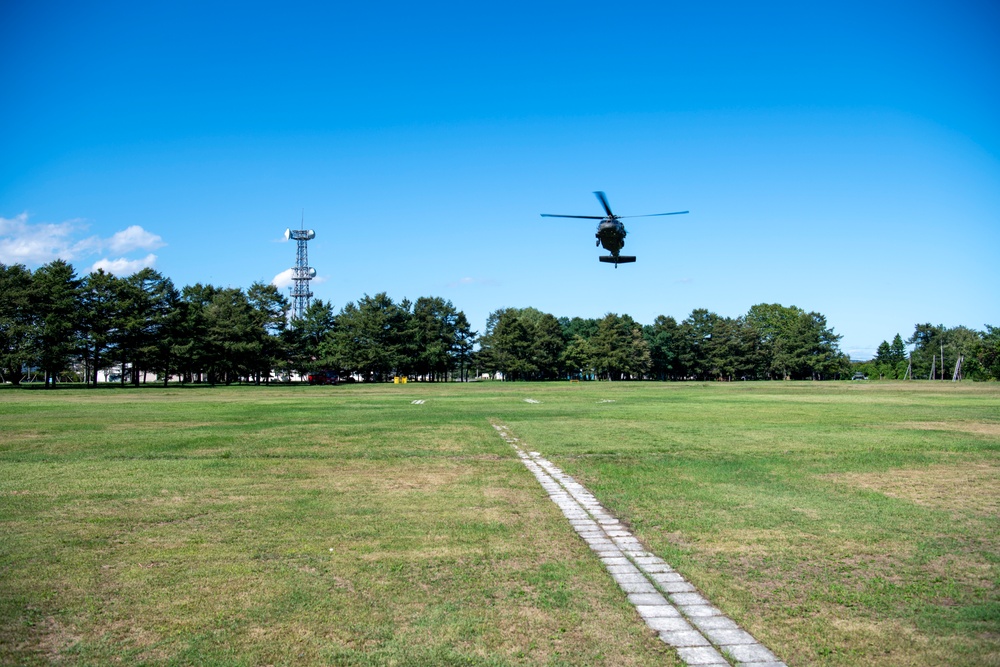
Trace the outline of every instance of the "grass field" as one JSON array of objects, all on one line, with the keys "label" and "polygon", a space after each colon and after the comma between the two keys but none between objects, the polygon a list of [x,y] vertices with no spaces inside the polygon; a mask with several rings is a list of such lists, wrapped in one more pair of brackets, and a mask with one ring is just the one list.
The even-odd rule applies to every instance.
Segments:
[{"label": "grass field", "polygon": [[586,486],[646,544],[790,665],[1000,665],[1000,384],[912,383],[689,383],[417,384],[370,386],[0,390],[0,663],[11,664],[655,665],[678,665],[674,655],[643,623],[593,555],[489,423],[494,419]]}]

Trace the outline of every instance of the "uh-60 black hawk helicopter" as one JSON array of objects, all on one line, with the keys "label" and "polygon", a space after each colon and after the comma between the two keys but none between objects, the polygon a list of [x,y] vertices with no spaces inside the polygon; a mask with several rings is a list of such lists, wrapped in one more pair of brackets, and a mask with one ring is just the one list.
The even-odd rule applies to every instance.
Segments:
[{"label": "uh-60 black hawk helicopter", "polygon": [[636,262],[636,256],[626,256],[620,254],[627,233],[621,218],[649,217],[685,214],[690,211],[683,211],[633,216],[619,216],[612,213],[604,191],[595,191],[594,193],[602,205],[607,215],[601,216],[540,214],[544,217],[595,219],[602,221],[598,224],[596,235],[598,246],[602,246],[612,254],[598,257],[600,262],[613,263],[616,269],[618,264]]}]

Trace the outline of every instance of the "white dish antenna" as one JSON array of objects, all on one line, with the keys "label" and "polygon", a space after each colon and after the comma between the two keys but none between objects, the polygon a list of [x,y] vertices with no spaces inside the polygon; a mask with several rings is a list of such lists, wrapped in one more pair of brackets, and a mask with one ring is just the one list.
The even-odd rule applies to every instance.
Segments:
[{"label": "white dish antenna", "polygon": [[289,240],[291,233],[291,232],[290,228],[286,228],[285,232],[284,233],[284,238],[287,242]]}]

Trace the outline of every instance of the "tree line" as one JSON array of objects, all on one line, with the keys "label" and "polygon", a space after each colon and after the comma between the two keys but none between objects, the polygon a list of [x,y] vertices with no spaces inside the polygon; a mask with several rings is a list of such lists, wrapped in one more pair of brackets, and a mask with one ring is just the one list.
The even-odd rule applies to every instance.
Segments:
[{"label": "tree line", "polygon": [[[884,379],[944,379],[967,378],[977,380],[1000,380],[1000,327],[986,325],[984,331],[977,331],[964,326],[949,327],[924,323],[915,325],[913,334],[904,342],[900,334],[896,334],[891,343],[885,340],[879,345],[875,358],[869,361],[855,364],[857,370],[869,376]],[[912,350],[907,352],[906,345],[912,345]]]},{"label": "tree line", "polygon": [[[447,300],[434,296],[396,302],[383,292],[347,303],[336,313],[331,303],[315,299],[301,318],[288,319],[289,301],[274,285],[256,282],[246,289],[197,284],[177,289],[170,279],[148,267],[126,278],[97,270],[81,278],[67,261],[57,260],[32,271],[21,265],[0,265],[0,376],[17,385],[26,376],[49,382],[61,377],[96,385],[101,375],[124,384],[138,385],[150,376],[164,382],[200,383],[269,382],[276,378],[328,369],[365,381],[386,381],[401,375],[427,380],[465,379],[484,373],[510,380],[580,379],[736,380],[845,378],[859,368],[838,347],[839,338],[821,314],[775,304],[756,304],[744,315],[733,319],[699,308],[682,321],[663,315],[642,326],[629,316],[610,313],[601,318],[559,318],[532,308],[502,308],[490,313],[484,333],[473,332],[464,313]],[[940,350],[964,355],[965,377],[1000,378],[1000,329],[988,327],[986,332],[919,325],[909,341],[915,348],[905,359],[911,377],[927,377],[932,364],[941,370]],[[898,334],[891,344],[884,342],[866,370],[884,377],[899,377],[905,346]]]}]

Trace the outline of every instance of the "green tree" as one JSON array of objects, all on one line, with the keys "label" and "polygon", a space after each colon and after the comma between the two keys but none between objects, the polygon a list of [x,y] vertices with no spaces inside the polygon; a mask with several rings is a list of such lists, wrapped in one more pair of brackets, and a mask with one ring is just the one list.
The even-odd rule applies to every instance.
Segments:
[{"label": "green tree", "polygon": [[458,364],[460,380],[468,381],[468,375],[467,371],[471,364],[474,346],[477,333],[471,330],[471,327],[463,311],[459,311],[456,320],[455,331],[456,329],[455,356],[454,362]]},{"label": "green tree", "polygon": [[889,362],[897,366],[902,362],[906,361],[907,357],[905,345],[899,333],[897,333],[891,343],[888,358]]},{"label": "green tree", "polygon": [[275,285],[258,281],[253,283],[247,291],[247,299],[252,309],[255,327],[254,334],[257,343],[253,349],[255,355],[251,362],[251,369],[255,384],[259,385],[262,378],[269,384],[273,368],[277,368],[286,356],[282,334],[286,327],[289,304],[287,299],[283,296]]},{"label": "green tree", "polygon": [[842,355],[837,344],[841,337],[828,328],[825,316],[815,312],[806,313],[802,312],[792,323],[782,340],[779,360],[781,365],[792,379],[821,379],[833,377],[842,366]]},{"label": "green tree", "polygon": [[214,377],[206,377],[209,368],[213,368],[216,362],[214,356],[217,351],[209,339],[208,333],[209,325],[207,314],[210,304],[220,289],[213,286],[198,284],[183,287],[178,308],[178,334],[172,349],[183,382],[200,382],[208,380],[214,382]]},{"label": "green tree", "polygon": [[934,379],[951,379],[955,365],[960,357],[974,357],[982,338],[979,333],[962,325],[950,329],[942,325],[933,325],[926,323],[916,325],[914,333],[908,341],[915,346],[912,353],[913,375],[918,378],[930,378],[932,367],[934,371]]},{"label": "green tree", "polygon": [[678,348],[677,361],[685,377],[692,377],[702,380],[712,378],[711,341],[719,315],[704,309],[695,309],[679,326],[680,338]]},{"label": "green tree", "polygon": [[567,369],[571,376],[585,378],[596,374],[592,360],[594,356],[589,340],[578,334],[573,337],[567,344],[564,349],[561,361],[563,368]]},{"label": "green tree", "polygon": [[803,310],[794,306],[786,307],[779,304],[758,304],[751,307],[745,318],[745,322],[755,333],[758,342],[756,366],[762,376],[771,379],[782,379],[789,376],[789,335],[800,326],[799,319],[805,314]]},{"label": "green tree", "polygon": [[235,288],[225,288],[216,292],[205,309],[207,342],[210,350],[208,368],[209,382],[222,382],[228,385],[250,375],[254,369],[261,353],[258,322],[255,312],[243,291]]},{"label": "green tree", "polygon": [[965,374],[975,379],[986,380],[1000,380],[1000,327],[985,325],[985,331],[981,335],[979,341],[969,355],[968,369]]},{"label": "green tree", "polygon": [[648,344],[642,335],[642,328],[628,315],[620,316],[610,312],[598,322],[598,330],[590,340],[591,358],[592,364],[599,375],[610,380],[631,379],[641,379],[651,366],[651,358]]},{"label": "green tree", "polygon": [[526,328],[530,343],[530,348],[528,365],[533,379],[556,379],[562,375],[562,356],[566,343],[559,320],[550,314],[542,312],[534,308],[526,308],[518,311],[518,317]]},{"label": "green tree", "polygon": [[288,327],[283,333],[287,355],[286,370],[295,371],[301,374],[324,369],[341,370],[333,359],[329,357],[329,346],[325,344],[327,336],[333,331],[336,319],[333,310],[333,305],[320,299],[312,300],[301,318],[293,318]]},{"label": "green tree", "polygon": [[450,302],[438,297],[419,297],[413,305],[412,315],[409,319],[409,330],[405,348],[405,353],[412,358],[412,365],[417,374],[434,380],[444,378],[452,365],[454,352],[458,343],[458,321],[459,313]]},{"label": "green tree", "polygon": [[38,364],[43,371],[47,388],[51,387],[58,376],[69,369],[71,359],[77,348],[76,336],[78,331],[77,316],[79,309],[79,290],[81,282],[76,276],[74,268],[63,260],[56,260],[41,267],[34,273],[33,282],[36,287],[38,315],[35,330],[35,346]]},{"label": "green tree", "polygon": [[25,369],[33,360],[32,342],[35,330],[37,310],[35,304],[37,298],[31,272],[25,266],[18,264],[7,266],[0,263],[0,375],[15,385],[19,385]]},{"label": "green tree", "polygon": [[118,297],[120,290],[117,277],[98,268],[84,278],[81,288],[81,304],[82,339],[84,346],[84,353],[89,371],[88,378],[96,388],[98,381],[98,373],[112,365],[116,335],[116,328],[122,316],[120,303]]},{"label": "green tree", "polygon": [[514,380],[527,379],[535,369],[531,362],[532,353],[529,329],[521,319],[517,308],[504,308],[493,312],[488,316],[485,333],[480,337],[480,360],[484,367],[492,373],[500,372],[505,380]]},{"label": "green tree", "polygon": [[647,342],[650,352],[650,372],[656,379],[663,380],[676,378],[678,369],[676,362],[679,349],[679,338],[681,334],[677,321],[673,317],[658,315],[653,324],[643,327],[643,335]]},{"label": "green tree", "polygon": [[122,356],[123,382],[127,379],[137,387],[148,372],[160,374],[166,383],[172,370],[173,352],[176,342],[177,330],[180,324],[177,306],[180,296],[170,279],[150,268],[144,268],[134,274],[116,283],[118,288],[119,310],[118,345]]},{"label": "green tree", "polygon": [[410,372],[411,360],[402,354],[411,305],[406,299],[397,305],[385,292],[373,296],[365,295],[356,304],[350,301],[337,315],[335,327],[327,339],[329,355],[336,362],[338,367],[363,376],[367,380],[384,381],[396,375]]}]

